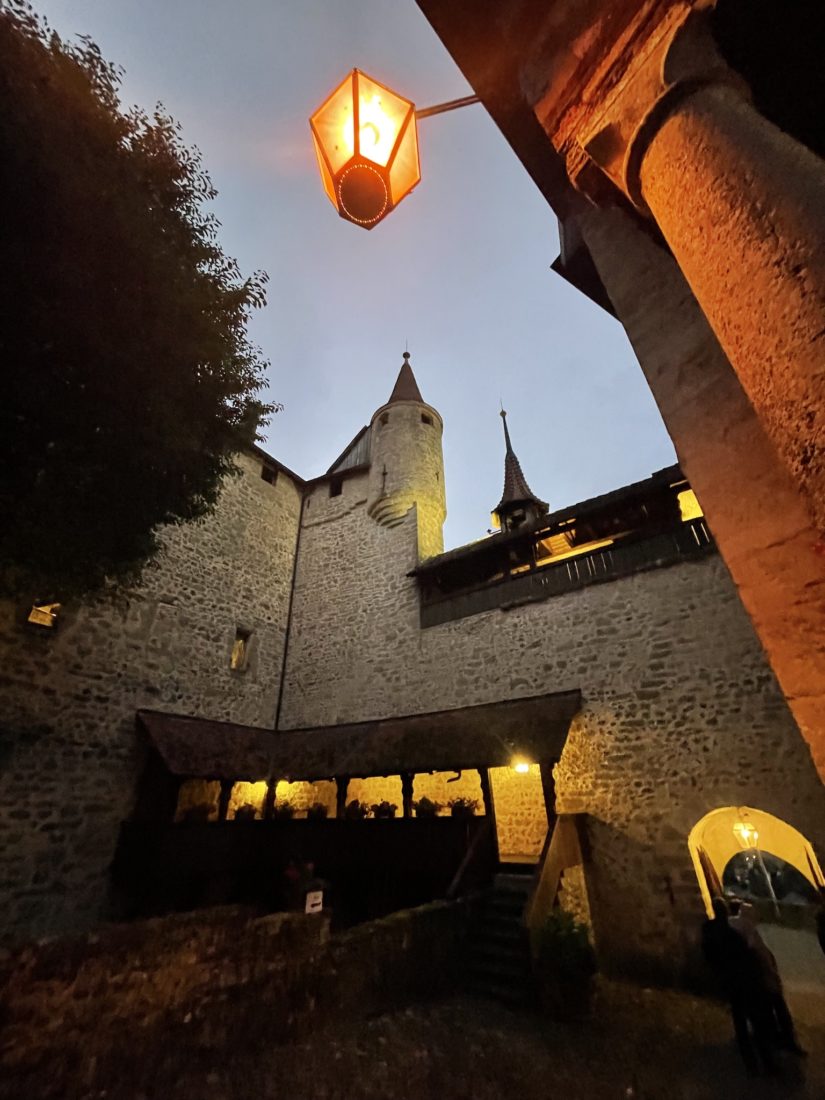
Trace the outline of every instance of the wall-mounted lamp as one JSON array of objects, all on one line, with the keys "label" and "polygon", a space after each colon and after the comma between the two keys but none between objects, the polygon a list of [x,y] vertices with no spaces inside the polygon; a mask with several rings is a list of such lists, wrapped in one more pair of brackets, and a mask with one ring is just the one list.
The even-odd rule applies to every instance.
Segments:
[{"label": "wall-mounted lamp", "polygon": [[530,763],[525,758],[515,755],[511,761],[511,767],[516,773],[523,774],[529,773],[530,767]]},{"label": "wall-mounted lamp", "polygon": [[742,820],[738,820],[733,826],[733,831],[737,838],[744,848],[754,849],[758,846],[759,834],[755,826],[749,822]]},{"label": "wall-mounted lamp", "polygon": [[469,96],[417,111],[413,103],[357,69],[353,70],[310,117],[310,127],[325,192],[341,217],[366,229],[372,229],[413,190],[421,178],[416,120],[478,102],[478,96]]}]

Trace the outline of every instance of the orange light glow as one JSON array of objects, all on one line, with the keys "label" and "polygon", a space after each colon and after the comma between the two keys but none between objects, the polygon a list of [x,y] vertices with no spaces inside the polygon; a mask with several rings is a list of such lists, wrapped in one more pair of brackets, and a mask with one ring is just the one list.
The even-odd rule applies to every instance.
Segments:
[{"label": "orange light glow", "polygon": [[677,498],[680,510],[682,520],[686,522],[692,519],[703,517],[703,511],[693,490],[689,489],[678,493]]},{"label": "orange light glow", "polygon": [[754,848],[758,845],[759,835],[758,831],[750,822],[744,821],[736,821],[733,826],[733,831],[740,843],[746,848]]},{"label": "orange light glow", "polygon": [[358,70],[353,70],[310,118],[310,125],[325,192],[343,218],[368,229],[378,224],[420,181],[420,170],[414,104]]}]

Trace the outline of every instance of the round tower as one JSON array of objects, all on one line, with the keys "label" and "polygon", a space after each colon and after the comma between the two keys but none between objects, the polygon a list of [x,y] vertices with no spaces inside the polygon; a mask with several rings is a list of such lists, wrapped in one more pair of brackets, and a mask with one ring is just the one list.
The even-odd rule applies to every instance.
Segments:
[{"label": "round tower", "polygon": [[397,526],[414,506],[417,514],[419,561],[443,552],[443,525],[446,515],[442,444],[443,422],[438,412],[423,401],[409,362],[409,353],[405,351],[400,373],[388,402],[374,413],[370,426],[370,467],[367,512],[374,521],[384,526]]}]

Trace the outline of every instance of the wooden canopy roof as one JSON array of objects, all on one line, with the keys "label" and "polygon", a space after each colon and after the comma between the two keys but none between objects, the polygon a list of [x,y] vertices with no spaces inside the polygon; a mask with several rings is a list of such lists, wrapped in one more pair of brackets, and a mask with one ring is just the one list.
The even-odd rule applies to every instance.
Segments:
[{"label": "wooden canopy roof", "polygon": [[411,772],[444,771],[507,765],[515,752],[537,762],[557,759],[562,753],[571,720],[581,705],[579,690],[365,722],[278,732],[236,724],[146,710],[138,711],[137,718],[170,772],[179,777],[256,781],[273,778],[296,780],[328,779],[337,776],[363,777]]}]

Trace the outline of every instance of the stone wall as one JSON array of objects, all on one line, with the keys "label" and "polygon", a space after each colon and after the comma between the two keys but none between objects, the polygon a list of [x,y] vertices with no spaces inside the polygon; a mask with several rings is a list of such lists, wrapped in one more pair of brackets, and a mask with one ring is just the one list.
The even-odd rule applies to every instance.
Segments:
[{"label": "stone wall", "polygon": [[[262,479],[260,458],[240,457],[241,475],[228,480],[213,518],[167,530],[157,564],[147,568],[142,586],[121,602],[64,608],[54,632],[24,624],[26,610],[6,604],[0,607],[0,735],[0,925],[38,933],[81,927],[97,921],[105,911],[108,870],[121,821],[130,814],[143,754],[135,733],[135,710],[144,707],[273,727],[278,694],[300,506],[299,490],[283,471],[273,486]],[[238,628],[251,632],[248,666],[241,672],[229,669],[230,655]]]},{"label": "stone wall", "polygon": [[783,817],[825,852],[825,804],[816,772],[723,563],[717,555],[620,579],[529,605],[491,611],[422,631],[415,580],[405,577],[415,560],[415,526],[411,516],[393,530],[371,524],[355,495],[348,511],[335,521],[304,530],[297,571],[295,601],[298,624],[290,645],[283,711],[284,728],[341,723],[476,704],[548,692],[581,689],[584,701],[555,774],[559,812],[587,813],[590,854],[587,882],[597,943],[607,966],[674,972],[686,958],[703,910],[687,844],[689,830],[706,812],[718,806],[748,804]]},{"label": "stone wall", "polygon": [[449,805],[450,800],[458,798],[473,800],[477,803],[475,811],[476,815],[483,815],[485,811],[480,773],[476,770],[465,770],[458,779],[455,772],[439,772],[415,774],[413,785],[413,799],[417,800],[425,797],[440,804],[439,816],[448,816],[451,812]]},{"label": "stone wall", "polygon": [[277,783],[276,790],[276,809],[279,804],[288,803],[293,807],[296,817],[304,817],[312,806],[318,803],[326,806],[328,818],[336,818],[337,788],[335,781],[329,780],[320,780],[312,782],[299,781],[293,782],[282,780]]},{"label": "stone wall", "polygon": [[282,913],[260,918],[234,907],[98,929],[95,934],[28,945],[0,961],[0,990],[4,1027],[0,1058],[1,1096],[52,1098],[86,1095],[153,1095],[154,1079],[168,1079],[171,1065],[182,1075],[205,1059],[213,1061],[255,1059],[261,1050],[317,1030],[333,1019],[360,1019],[451,988],[458,973],[467,912],[462,904],[437,903],[391,916],[330,937],[326,917]]},{"label": "stone wall", "polygon": [[350,779],[347,791],[347,803],[356,800],[371,807],[385,801],[396,807],[396,816],[401,817],[403,813],[403,798],[402,781],[400,775],[393,776],[375,776],[362,779],[358,778]]},{"label": "stone wall", "polygon": [[548,822],[540,770],[538,764],[532,764],[526,774],[519,773],[510,767],[496,767],[490,769],[490,780],[496,823],[499,854],[502,859],[516,857],[539,858],[547,834]]},{"label": "stone wall", "polygon": [[[430,685],[419,679],[415,667],[405,668],[405,660],[419,637],[417,589],[405,575],[417,565],[417,515],[414,507],[396,527],[383,526],[368,518],[366,511],[368,480],[366,473],[345,478],[341,495],[329,498],[327,485],[319,485],[307,499],[296,568],[292,626],[287,662],[280,728],[290,729],[313,725],[331,725],[352,720],[352,715],[376,717],[429,709]],[[407,705],[412,688],[416,698],[414,706]]]}]

